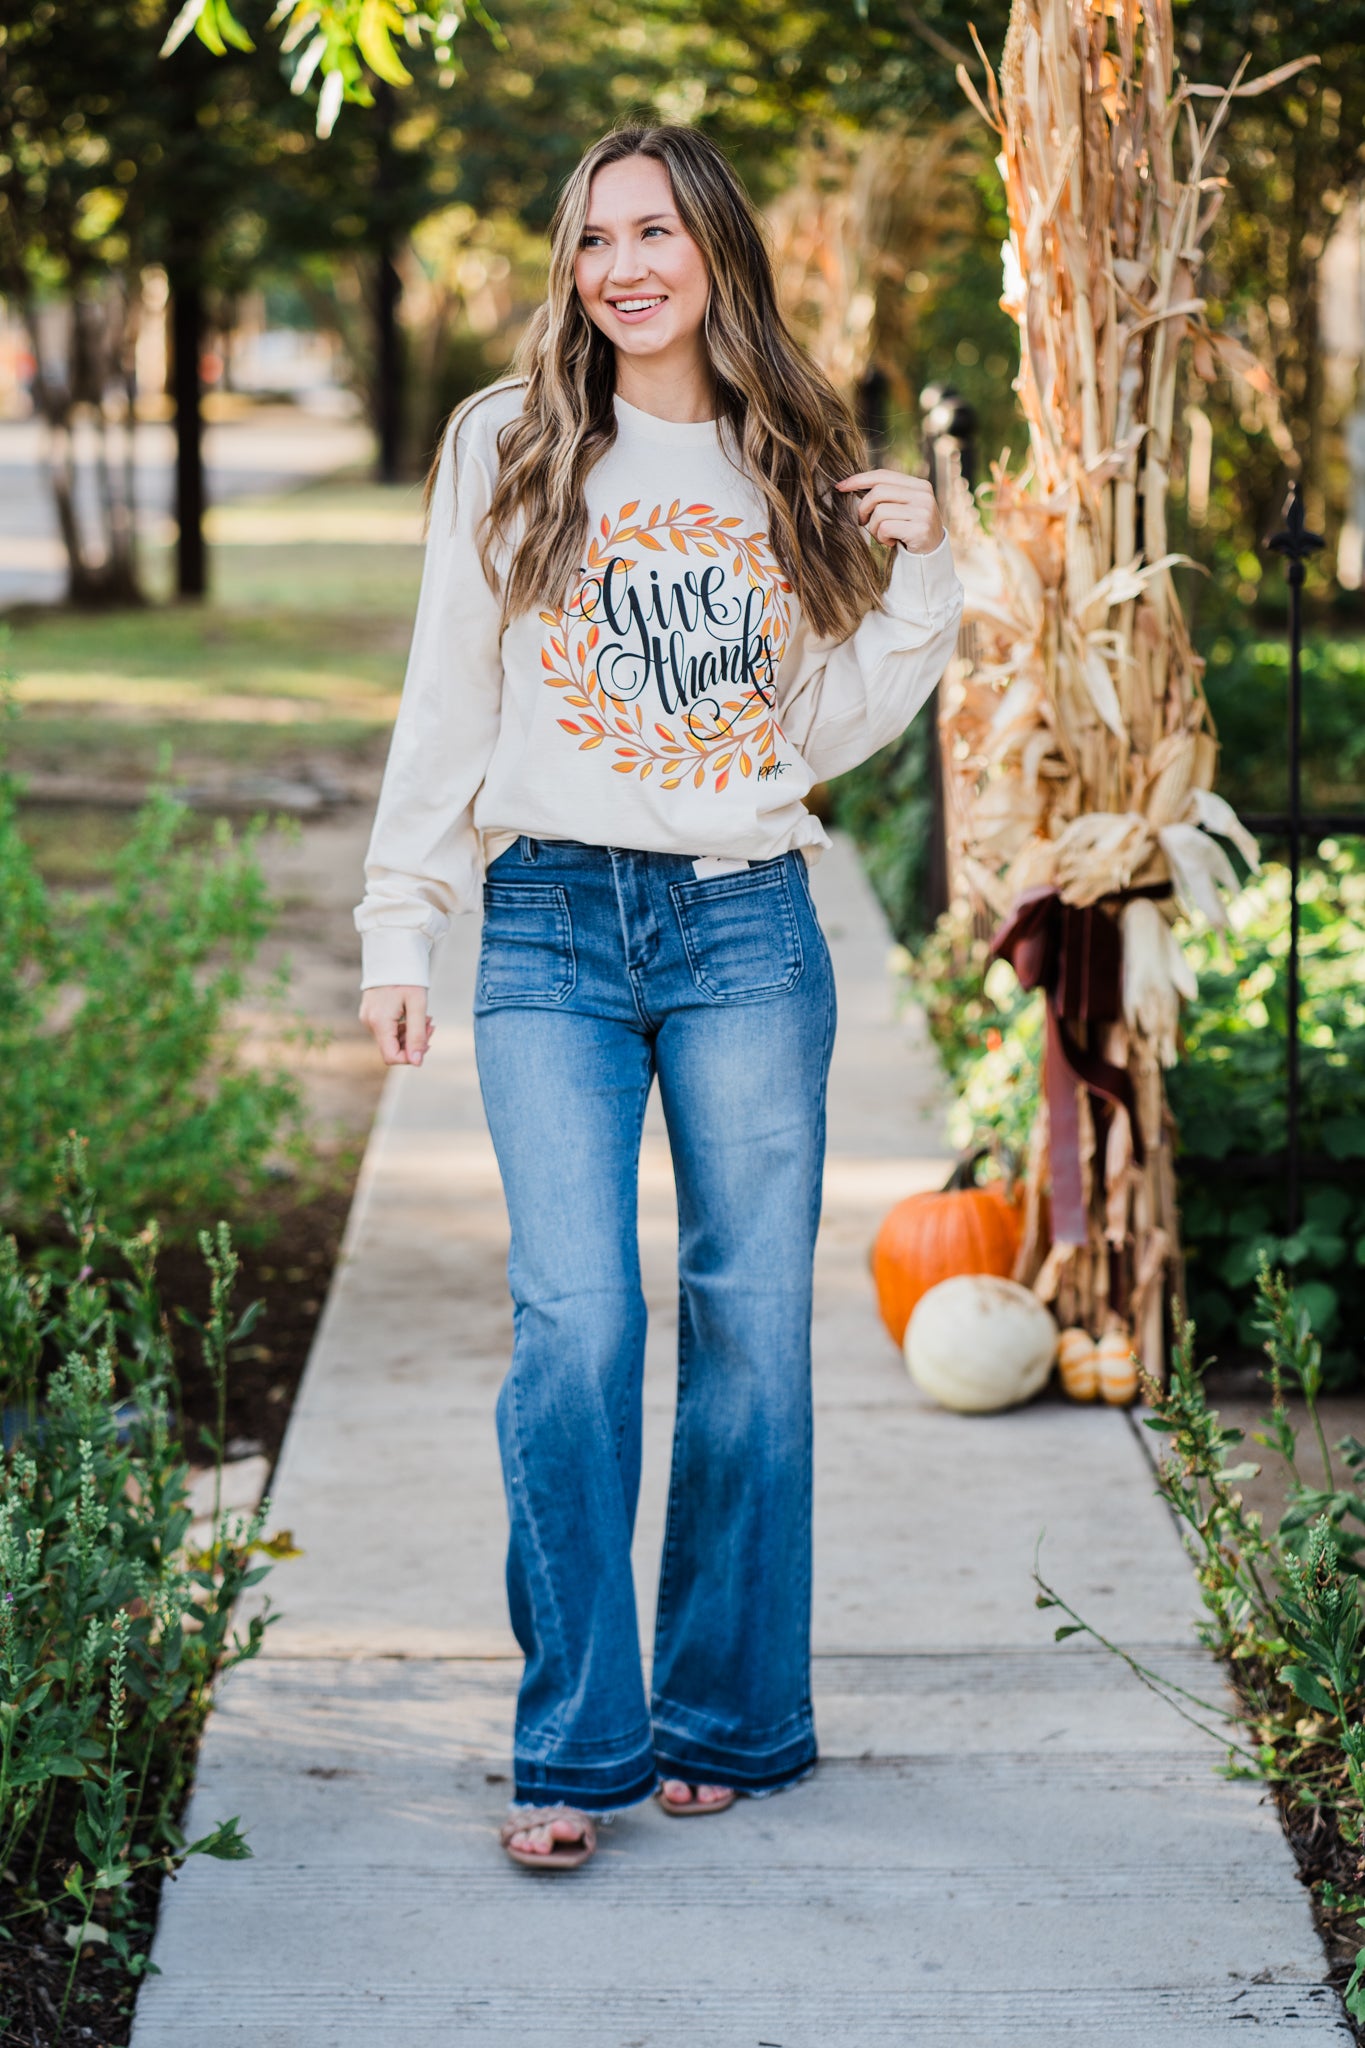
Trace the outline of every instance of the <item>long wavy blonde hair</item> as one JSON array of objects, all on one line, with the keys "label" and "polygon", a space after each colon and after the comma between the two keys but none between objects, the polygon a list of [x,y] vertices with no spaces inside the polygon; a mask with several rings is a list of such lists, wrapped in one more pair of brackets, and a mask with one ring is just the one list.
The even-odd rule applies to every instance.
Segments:
[{"label": "long wavy blonde hair", "polygon": [[590,471],[616,438],[614,348],[583,308],[575,286],[575,268],[594,175],[600,168],[638,154],[659,161],[669,175],[678,216],[703,255],[710,285],[704,328],[720,419],[742,466],[768,503],[770,545],[817,634],[845,639],[880,598],[886,583],[886,556],[868,545],[851,500],[835,491],[835,482],[868,466],[866,445],[848,406],[789,330],[778,306],[771,263],[753,205],[717,145],[692,127],[631,125],[615,129],[588,150],[564,186],[552,221],[548,295],[528,326],[512,370],[525,386],[523,411],[498,433],[499,473],[479,546],[485,572],[496,589],[493,555],[507,545],[518,514],[525,522],[502,583],[503,623],[528,610],[563,604],[579,573],[589,524],[584,489]]}]

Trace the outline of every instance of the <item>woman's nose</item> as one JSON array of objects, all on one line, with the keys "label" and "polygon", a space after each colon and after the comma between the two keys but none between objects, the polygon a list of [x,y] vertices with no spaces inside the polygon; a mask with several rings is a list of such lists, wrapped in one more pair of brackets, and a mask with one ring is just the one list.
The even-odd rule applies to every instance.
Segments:
[{"label": "woman's nose", "polygon": [[637,281],[646,274],[649,267],[641,246],[628,244],[617,244],[609,274],[609,282],[613,284],[627,284]]}]

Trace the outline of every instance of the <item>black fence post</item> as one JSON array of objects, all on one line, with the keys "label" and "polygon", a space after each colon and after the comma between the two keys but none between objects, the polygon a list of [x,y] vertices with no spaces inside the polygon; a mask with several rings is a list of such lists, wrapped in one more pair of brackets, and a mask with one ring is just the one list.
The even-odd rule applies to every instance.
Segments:
[{"label": "black fence post", "polygon": [[1270,537],[1268,545],[1286,558],[1289,595],[1289,687],[1288,722],[1290,923],[1286,975],[1286,1180],[1287,1228],[1290,1235],[1298,1229],[1301,1215],[1299,1051],[1300,947],[1299,887],[1303,823],[1301,779],[1302,684],[1301,677],[1301,595],[1308,559],[1325,545],[1322,535],[1307,530],[1300,483],[1294,480],[1286,503],[1284,527]]},{"label": "black fence post", "polygon": [[[928,477],[943,508],[954,462],[969,490],[975,483],[977,418],[974,407],[949,386],[929,385],[921,393],[923,444]],[[927,923],[932,927],[948,908],[950,891],[945,796],[939,732],[939,685],[934,688],[923,713],[931,721],[928,740],[931,813],[925,908]]]}]

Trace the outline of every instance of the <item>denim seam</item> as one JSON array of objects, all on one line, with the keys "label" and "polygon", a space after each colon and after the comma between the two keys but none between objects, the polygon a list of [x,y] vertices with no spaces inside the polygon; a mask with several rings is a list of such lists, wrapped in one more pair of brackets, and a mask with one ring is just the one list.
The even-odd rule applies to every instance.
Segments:
[{"label": "denim seam", "polygon": [[679,1496],[678,1470],[683,1410],[687,1392],[691,1354],[692,1325],[685,1286],[680,1279],[677,1357],[677,1389],[674,1430],[664,1536],[661,1558],[654,1630],[656,1659],[660,1639],[667,1640],[671,1606],[672,1566],[676,1543],[676,1532]]},{"label": "denim seam", "polygon": [[[808,1701],[770,1728],[752,1730],[744,1742],[722,1739],[712,1729],[705,1732],[669,1720],[668,1713],[673,1704],[666,1699],[657,1699],[651,1709],[656,1748],[660,1734],[685,1744],[694,1744],[741,1757],[761,1761],[772,1752],[788,1746],[792,1739],[806,1733],[812,1726],[812,1711]],[[679,1707],[676,1711],[690,1719],[688,1709]]]},{"label": "denim seam", "polygon": [[[558,1660],[562,1663],[567,1639],[537,1518],[532,1510],[525,1468],[518,1387],[513,1375],[511,1390],[511,1406],[513,1415],[516,1447],[516,1471],[522,1490],[522,1510],[530,1535],[532,1547],[555,1627],[555,1646]],[[570,1701],[566,1696],[552,1715],[542,1731],[546,1735],[557,1735]]]},{"label": "denim seam", "polygon": [[[642,1398],[642,1387],[634,1382],[626,1386],[616,1430],[616,1450],[618,1474],[620,1470],[625,1433],[629,1424],[632,1403],[638,1393]],[[645,1088],[640,1094],[634,1141],[636,1205],[638,1211],[639,1161],[645,1116],[653,1081],[652,1060],[651,1071]],[[643,1302],[643,1287],[639,1268],[638,1223],[636,1233],[636,1260],[634,1277],[637,1294]],[[648,1310],[644,1303],[647,1327]]]},{"label": "denim seam", "polygon": [[646,1722],[626,1735],[595,1740],[556,1739],[550,1744],[538,1737],[534,1742],[518,1736],[515,1745],[517,1756],[526,1762],[543,1768],[555,1764],[570,1767],[587,1768],[631,1761],[635,1757],[652,1753],[653,1722]]}]

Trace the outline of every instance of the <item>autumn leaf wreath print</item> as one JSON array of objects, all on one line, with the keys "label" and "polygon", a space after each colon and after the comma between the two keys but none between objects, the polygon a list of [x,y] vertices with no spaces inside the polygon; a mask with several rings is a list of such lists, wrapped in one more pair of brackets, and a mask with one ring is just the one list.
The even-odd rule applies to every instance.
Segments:
[{"label": "autumn leaf wreath print", "polygon": [[781,771],[776,749],[783,736],[775,718],[776,680],[791,630],[792,589],[772,555],[766,532],[744,533],[741,517],[722,517],[708,504],[656,506],[642,519],[638,499],[622,506],[614,522],[605,515],[590,540],[580,582],[565,607],[540,613],[547,630],[541,658],[548,686],[562,693],[559,725],[583,751],[612,746],[615,772],[647,780],[657,773],[661,787],[725,790],[732,773],[763,779]]}]

